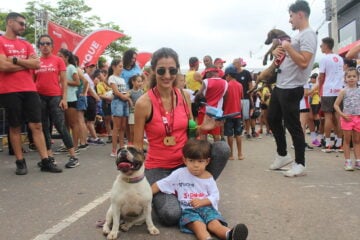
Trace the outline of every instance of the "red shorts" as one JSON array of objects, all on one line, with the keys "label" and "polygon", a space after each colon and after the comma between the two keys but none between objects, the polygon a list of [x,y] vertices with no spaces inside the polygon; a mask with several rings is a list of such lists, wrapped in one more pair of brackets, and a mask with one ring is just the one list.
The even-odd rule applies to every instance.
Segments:
[{"label": "red shorts", "polygon": [[[201,131],[201,134],[205,135],[206,134],[217,135],[221,135],[221,130],[220,126],[218,126],[211,130],[205,131]],[[198,126],[201,125],[204,119],[205,115],[205,113],[201,112],[198,113],[197,122]]]},{"label": "red shorts", "polygon": [[360,116],[358,115],[352,115],[350,121],[346,121],[343,117],[340,117],[340,119],[341,129],[344,130],[352,131],[353,130],[357,132],[360,132]]}]

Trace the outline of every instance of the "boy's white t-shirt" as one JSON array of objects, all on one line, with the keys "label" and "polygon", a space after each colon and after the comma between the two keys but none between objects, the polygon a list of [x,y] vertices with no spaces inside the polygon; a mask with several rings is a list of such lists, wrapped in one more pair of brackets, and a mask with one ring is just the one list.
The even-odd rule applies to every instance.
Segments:
[{"label": "boy's white t-shirt", "polygon": [[194,208],[190,205],[190,201],[195,198],[202,199],[208,198],[212,204],[214,209],[218,210],[219,192],[215,181],[213,177],[206,179],[202,179],[192,175],[186,167],[184,167],[173,171],[169,176],[156,182],[161,192],[172,194],[176,194],[179,201],[182,209]]}]

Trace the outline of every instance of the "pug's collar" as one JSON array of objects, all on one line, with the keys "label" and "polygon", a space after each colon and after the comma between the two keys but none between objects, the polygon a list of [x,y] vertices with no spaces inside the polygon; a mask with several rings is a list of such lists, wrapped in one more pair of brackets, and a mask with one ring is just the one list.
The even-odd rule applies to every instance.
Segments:
[{"label": "pug's collar", "polygon": [[139,176],[133,177],[122,177],[122,180],[128,183],[137,183],[141,181],[143,178],[144,180],[145,175],[144,173]]}]

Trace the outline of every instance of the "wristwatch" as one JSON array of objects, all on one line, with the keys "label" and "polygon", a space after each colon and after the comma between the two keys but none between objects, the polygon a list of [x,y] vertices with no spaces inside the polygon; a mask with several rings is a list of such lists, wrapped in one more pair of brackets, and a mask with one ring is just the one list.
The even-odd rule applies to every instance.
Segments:
[{"label": "wristwatch", "polygon": [[16,66],[18,59],[15,57],[13,57],[12,60],[13,64],[15,64]]}]

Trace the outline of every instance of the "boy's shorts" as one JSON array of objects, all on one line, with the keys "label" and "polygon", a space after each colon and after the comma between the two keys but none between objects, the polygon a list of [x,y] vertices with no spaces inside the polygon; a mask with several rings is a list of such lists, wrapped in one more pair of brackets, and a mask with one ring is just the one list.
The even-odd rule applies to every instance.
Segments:
[{"label": "boy's shorts", "polygon": [[243,122],[242,118],[229,118],[231,119],[226,119],[224,125],[224,136],[240,136],[242,135],[243,127]]},{"label": "boy's shorts", "polygon": [[193,233],[193,232],[185,226],[188,224],[197,221],[205,223],[206,225],[210,222],[214,220],[219,220],[222,225],[227,226],[227,224],[224,219],[218,211],[211,206],[207,206],[199,208],[183,209],[182,211],[182,215],[179,223],[181,232],[188,233]]}]

